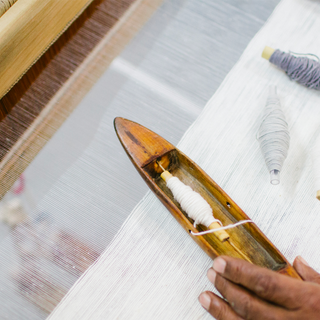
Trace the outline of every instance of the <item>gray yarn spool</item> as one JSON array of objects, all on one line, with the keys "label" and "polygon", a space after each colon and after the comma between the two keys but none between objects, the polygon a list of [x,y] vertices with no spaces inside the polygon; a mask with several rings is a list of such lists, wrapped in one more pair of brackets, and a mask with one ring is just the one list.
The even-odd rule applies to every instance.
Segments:
[{"label": "gray yarn spool", "polygon": [[290,138],[288,127],[283,111],[281,109],[280,101],[276,93],[276,86],[270,86],[269,90],[269,94],[264,111],[262,121],[258,133],[258,139],[260,143],[260,147],[266,163],[268,170],[270,173],[270,182],[275,185],[280,183],[280,172],[288,153]]},{"label": "gray yarn spool", "polygon": [[278,49],[273,52],[269,60],[269,61],[277,66],[281,69],[285,71],[289,78],[303,85],[313,89],[320,90],[320,62],[310,59],[306,57],[296,57],[288,53],[282,52]]}]

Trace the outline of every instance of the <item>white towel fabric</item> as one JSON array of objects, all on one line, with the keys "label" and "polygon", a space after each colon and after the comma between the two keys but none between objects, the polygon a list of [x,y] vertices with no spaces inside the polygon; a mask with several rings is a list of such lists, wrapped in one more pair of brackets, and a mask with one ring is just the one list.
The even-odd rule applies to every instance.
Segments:
[{"label": "white towel fabric", "polygon": [[[308,89],[289,80],[286,75],[260,56],[265,45],[284,50],[320,54],[320,2],[311,0],[282,0],[265,25],[252,40],[240,59],[209,102],[202,113],[180,141],[178,147],[206,171],[256,223],[269,238],[291,262],[299,253],[320,272],[320,203],[315,197],[315,186],[311,153],[312,147],[320,132],[320,92]],[[213,286],[206,280],[206,272],[212,262],[193,241],[152,193],[148,193],[133,211],[111,244],[97,261],[77,282],[50,316],[49,320],[60,319],[211,319],[196,300],[203,290],[212,290]],[[291,143],[288,157],[284,164],[279,187],[269,183],[269,176],[256,139],[256,133],[260,124],[262,112],[267,98],[269,85],[276,85],[291,134]]]}]

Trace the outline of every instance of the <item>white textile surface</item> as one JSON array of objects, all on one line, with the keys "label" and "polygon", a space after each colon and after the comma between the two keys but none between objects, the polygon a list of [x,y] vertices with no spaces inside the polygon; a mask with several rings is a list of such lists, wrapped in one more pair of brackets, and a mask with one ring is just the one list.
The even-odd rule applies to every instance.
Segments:
[{"label": "white textile surface", "polygon": [[[255,222],[270,239],[291,262],[299,253],[320,272],[320,203],[315,197],[316,190],[314,185],[312,157],[310,151],[320,132],[320,92],[308,89],[289,80],[286,75],[260,56],[265,45],[295,52],[308,52],[320,55],[320,2],[312,0],[282,0],[265,25],[252,40],[236,65],[231,71],[199,117],[185,134],[178,147],[205,170]],[[81,277],[51,315],[50,319],[211,319],[197,302],[198,295],[205,290],[213,290],[213,286],[207,281],[206,272],[212,262],[193,241],[152,193],[148,193],[133,211],[111,244],[92,267]],[[269,85],[276,85],[291,135],[291,143],[288,156],[283,168],[280,185],[274,186],[269,183],[269,176],[256,137],[267,96]]]}]

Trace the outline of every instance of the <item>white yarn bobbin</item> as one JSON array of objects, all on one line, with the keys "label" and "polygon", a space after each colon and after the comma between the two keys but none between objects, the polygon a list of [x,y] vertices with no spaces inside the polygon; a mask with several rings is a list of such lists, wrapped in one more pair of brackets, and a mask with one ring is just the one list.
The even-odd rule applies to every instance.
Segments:
[{"label": "white yarn bobbin", "polygon": [[201,224],[206,226],[209,230],[195,233],[191,231],[191,234],[197,236],[216,232],[217,237],[222,241],[228,240],[230,236],[224,230],[236,227],[242,224],[247,223],[251,223],[251,220],[243,220],[236,223],[227,226],[223,226],[220,220],[214,218],[212,209],[208,203],[200,194],[196,192],[189,186],[187,186],[176,177],[173,177],[168,171],[164,171],[161,176],[166,182],[168,187],[171,191],[174,197],[174,199],[178,201],[181,207],[187,214],[190,218],[194,220],[194,226]]},{"label": "white yarn bobbin", "polygon": [[186,185],[180,181],[177,177],[171,177],[167,182],[167,186],[173,194],[175,199],[178,201],[182,208],[194,222],[196,225],[201,224],[207,227],[214,222],[219,222],[220,225],[222,223],[213,217],[212,209],[205,199],[197,192],[193,191],[191,187]]},{"label": "white yarn bobbin", "polygon": [[312,150],[313,166],[314,177],[316,193],[316,197],[319,201],[320,199],[320,135],[319,135],[316,141]]},{"label": "white yarn bobbin", "polygon": [[263,119],[258,132],[258,139],[260,143],[260,147],[266,163],[268,170],[270,173],[270,183],[276,185],[280,183],[280,172],[288,153],[290,138],[288,127],[284,114],[281,108],[280,101],[276,93],[276,86],[269,86],[269,94],[263,115]]}]

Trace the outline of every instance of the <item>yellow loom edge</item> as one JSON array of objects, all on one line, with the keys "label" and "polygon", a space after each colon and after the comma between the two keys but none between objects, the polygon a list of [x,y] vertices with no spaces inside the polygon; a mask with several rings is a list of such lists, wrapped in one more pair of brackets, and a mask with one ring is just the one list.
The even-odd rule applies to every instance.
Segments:
[{"label": "yellow loom edge", "polygon": [[0,78],[2,79],[0,87],[0,98],[2,98],[10,89],[37,60],[42,54],[57,38],[82,12],[93,0],[49,0],[45,1],[39,0],[29,0],[27,1],[18,1],[7,11],[0,17]]}]

